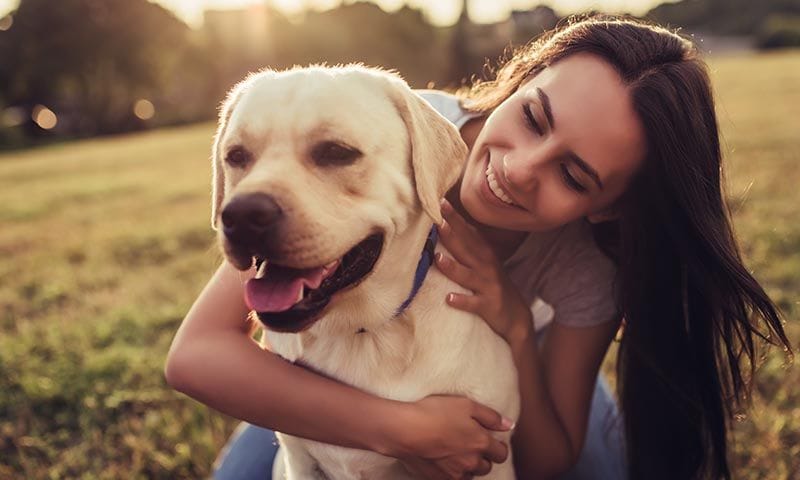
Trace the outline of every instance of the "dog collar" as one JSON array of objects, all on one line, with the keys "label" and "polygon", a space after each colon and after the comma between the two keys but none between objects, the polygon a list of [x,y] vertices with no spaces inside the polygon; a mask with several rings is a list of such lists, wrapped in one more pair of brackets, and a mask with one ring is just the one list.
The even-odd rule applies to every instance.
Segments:
[{"label": "dog collar", "polygon": [[396,317],[403,313],[415,297],[418,291],[425,279],[429,269],[433,262],[435,248],[438,241],[438,231],[435,224],[431,228],[430,232],[427,238],[418,263],[414,278],[414,282],[409,296],[398,308],[394,315]]}]

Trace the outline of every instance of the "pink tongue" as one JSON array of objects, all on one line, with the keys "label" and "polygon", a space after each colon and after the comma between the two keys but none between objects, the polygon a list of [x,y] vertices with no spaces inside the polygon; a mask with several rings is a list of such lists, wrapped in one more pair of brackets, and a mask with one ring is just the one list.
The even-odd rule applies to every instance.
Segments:
[{"label": "pink tongue", "polygon": [[258,312],[279,312],[286,311],[302,299],[302,291],[304,285],[312,289],[318,288],[328,272],[325,267],[300,270],[277,266],[272,264],[267,266],[264,277],[258,279],[254,278],[249,280],[246,285],[245,300],[249,308]]}]

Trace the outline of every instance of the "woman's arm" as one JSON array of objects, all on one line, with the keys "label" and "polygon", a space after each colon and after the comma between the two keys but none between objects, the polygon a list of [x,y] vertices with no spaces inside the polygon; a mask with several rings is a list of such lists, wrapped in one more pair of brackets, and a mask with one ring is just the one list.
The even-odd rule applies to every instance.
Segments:
[{"label": "woman's arm", "polygon": [[224,413],[260,426],[319,441],[349,447],[372,450],[387,455],[408,460],[432,477],[448,472],[462,471],[476,458],[487,458],[499,463],[507,455],[505,446],[493,439],[486,429],[505,430],[500,415],[492,410],[463,398],[449,397],[429,397],[414,403],[398,402],[374,396],[292,364],[261,348],[250,336],[252,326],[247,319],[248,310],[243,301],[243,283],[251,274],[240,273],[225,261],[216,272],[187,314],[174,339],[167,358],[165,372],[167,382],[176,389]]},{"label": "woman's arm", "polygon": [[522,408],[512,441],[516,471],[519,478],[548,478],[564,472],[577,462],[585,438],[591,401],[599,368],[606,351],[618,327],[618,322],[612,322],[590,327],[567,327],[554,322],[548,327],[541,349],[537,348],[532,325],[528,319],[531,326],[527,332],[519,331],[509,339],[515,363],[518,369]]},{"label": "woman's arm", "polygon": [[[165,373],[168,383],[176,389],[226,414],[277,430],[303,437],[354,448],[386,450],[384,433],[394,426],[387,422],[396,415],[397,405],[392,402],[374,397],[296,366],[262,349],[249,335],[252,330],[247,318],[248,311],[242,299],[242,285],[249,275],[239,272],[225,262],[217,271],[190,310],[175,336],[167,358]],[[369,423],[361,420],[366,417],[372,419]]]},{"label": "woman's arm", "polygon": [[480,315],[510,345],[518,373],[521,402],[521,411],[512,441],[518,478],[528,479],[549,478],[567,470],[576,462],[584,441],[590,404],[600,364],[618,326],[614,321],[591,327],[565,327],[554,322],[548,329],[541,350],[536,345],[531,311],[515,287],[504,273],[491,248],[474,228],[445,202],[441,209],[447,222],[441,229],[441,240],[455,258],[437,258],[437,265],[447,277],[472,291],[473,295],[451,294],[447,302],[454,307]]}]

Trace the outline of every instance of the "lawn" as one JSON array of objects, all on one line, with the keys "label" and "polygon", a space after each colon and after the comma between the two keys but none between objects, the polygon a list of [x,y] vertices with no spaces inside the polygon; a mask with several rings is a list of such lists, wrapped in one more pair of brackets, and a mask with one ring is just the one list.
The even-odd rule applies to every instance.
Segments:
[{"label": "lawn", "polygon": [[[137,478],[170,479],[205,477],[217,452],[237,422],[170,390],[163,378],[163,362],[172,337],[188,307],[221,258],[215,248],[209,223],[210,149],[214,125],[206,124],[117,137],[69,143],[0,155],[0,366],[0,478]],[[747,265],[783,309],[791,342],[800,350],[800,140],[800,51],[721,58],[711,61],[727,165],[728,192]],[[753,407],[734,424],[732,457],[736,479],[800,479],[800,369],[788,366],[783,352],[775,348],[763,359],[753,391]],[[613,370],[611,354],[604,370]]]}]

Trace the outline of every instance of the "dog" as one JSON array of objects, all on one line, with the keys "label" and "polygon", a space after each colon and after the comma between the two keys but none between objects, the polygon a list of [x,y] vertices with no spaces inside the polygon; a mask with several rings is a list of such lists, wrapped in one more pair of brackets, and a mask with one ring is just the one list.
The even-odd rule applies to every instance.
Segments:
[{"label": "dog", "polygon": [[[479,317],[451,308],[444,302],[448,292],[464,290],[431,267],[421,280],[419,271],[432,260],[435,227],[442,222],[439,200],[460,175],[468,151],[456,128],[392,72],[356,65],[332,67],[314,66],[283,71],[264,70],[235,85],[223,103],[213,149],[212,219],[226,259],[242,271],[257,266],[258,274],[246,284],[246,301],[252,316],[265,327],[261,343],[273,353],[376,395],[400,401],[414,401],[433,394],[463,395],[488,406],[515,421],[520,413],[517,375],[508,345]],[[398,460],[372,452],[330,445],[278,433],[283,456],[275,463],[288,479],[413,479]],[[495,465],[488,479],[514,479],[511,455],[503,464]],[[510,445],[509,431],[495,435]]]}]

